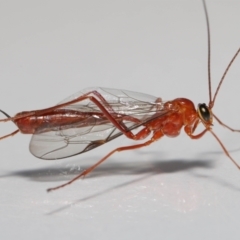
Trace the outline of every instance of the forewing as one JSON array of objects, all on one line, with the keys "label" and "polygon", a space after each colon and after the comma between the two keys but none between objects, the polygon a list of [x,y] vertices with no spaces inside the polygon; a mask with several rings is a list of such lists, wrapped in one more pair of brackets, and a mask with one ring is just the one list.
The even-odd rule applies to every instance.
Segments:
[{"label": "forewing", "polygon": [[[123,134],[104,116],[104,121],[99,121],[99,116],[95,115],[102,112],[97,105],[88,99],[86,99],[62,108],[67,109],[90,113],[90,117],[81,122],[81,127],[74,127],[62,130],[52,130],[42,133],[35,133],[32,137],[30,144],[30,150],[32,154],[39,158],[51,160],[64,158],[88,151],[109,141]],[[145,94],[122,90],[103,88],[90,88],[77,93],[64,100],[60,104],[65,103],[78,98],[86,94],[93,96],[104,106],[111,115],[115,117],[120,116],[122,122],[128,130],[136,129],[138,127],[156,117],[160,117],[171,110],[165,108],[163,102],[158,98]]]},{"label": "forewing", "polygon": [[112,135],[116,131],[115,127],[111,124],[104,124],[100,125],[78,128],[72,128],[64,130],[56,131],[51,131],[33,135],[30,144],[30,149],[31,153],[37,157],[44,159],[52,160],[64,158],[68,157],[84,152],[88,151],[92,149],[105,143],[104,139],[106,139]]}]

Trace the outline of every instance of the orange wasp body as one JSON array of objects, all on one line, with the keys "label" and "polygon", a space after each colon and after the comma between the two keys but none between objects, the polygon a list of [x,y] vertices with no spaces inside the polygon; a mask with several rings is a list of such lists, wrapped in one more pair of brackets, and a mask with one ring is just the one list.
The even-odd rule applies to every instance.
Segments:
[{"label": "orange wasp body", "polygon": [[[210,132],[220,144],[224,152],[233,162],[239,169],[240,167],[229,154],[220,140],[212,130],[212,122],[214,118],[222,125],[232,131],[240,131],[231,128],[223,123],[213,114],[212,110],[216,97],[227,72],[240,51],[240,48],[231,60],[224,73],[213,98],[211,92],[210,55],[210,34],[208,16],[205,1],[203,3],[207,22],[208,34],[208,72],[209,94],[209,104],[199,104],[197,110],[192,102],[185,98],[178,98],[174,100],[165,102],[160,98],[141,93],[107,88],[96,88],[86,89],[77,93],[55,106],[45,109],[18,113],[13,118],[1,110],[8,118],[0,120],[1,122],[12,121],[19,129],[0,138],[1,139],[15,135],[18,131],[27,134],[33,134],[30,144],[30,150],[33,155],[42,159],[60,159],[79,154],[88,151],[114,139],[120,135],[124,135],[133,140],[142,140],[148,137],[150,138],[142,143],[130,146],[119,147],[109,153],[95,164],[81,173],[70,181],[57,187],[48,189],[48,191],[54,190],[63,187],[88,174],[115,152],[130,150],[147,146],[164,136],[175,137],[179,135],[182,128],[189,137],[193,139],[201,138],[206,132]],[[197,135],[193,135],[200,121],[204,125],[205,129]]]}]

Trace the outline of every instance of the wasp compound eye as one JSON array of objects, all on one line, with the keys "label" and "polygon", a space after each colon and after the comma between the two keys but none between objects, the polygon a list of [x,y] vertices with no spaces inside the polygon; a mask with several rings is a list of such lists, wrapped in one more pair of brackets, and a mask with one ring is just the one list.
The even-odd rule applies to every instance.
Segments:
[{"label": "wasp compound eye", "polygon": [[205,103],[201,104],[198,104],[198,108],[201,119],[206,122],[210,122],[211,120],[211,115],[210,111],[208,107]]}]

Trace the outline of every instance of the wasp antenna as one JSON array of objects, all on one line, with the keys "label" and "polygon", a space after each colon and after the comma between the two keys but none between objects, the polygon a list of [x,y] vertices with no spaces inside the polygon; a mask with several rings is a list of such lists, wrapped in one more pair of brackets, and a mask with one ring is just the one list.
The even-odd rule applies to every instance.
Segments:
[{"label": "wasp antenna", "polygon": [[211,75],[211,43],[210,30],[210,26],[208,14],[207,8],[205,0],[202,0],[204,9],[205,16],[207,28],[207,33],[208,51],[208,79],[209,97],[209,108],[212,109],[214,105],[216,98],[217,95],[224,79],[225,79],[225,77],[232,64],[239,53],[240,51],[240,47],[237,51],[229,63],[225,71],[224,72],[222,77],[219,83],[213,98],[212,100],[212,96]]},{"label": "wasp antenna", "polygon": [[234,163],[236,167],[240,170],[240,166],[231,156],[221,141],[215,133],[211,130],[209,130],[211,133],[219,143],[227,157]]},{"label": "wasp antenna", "polygon": [[224,79],[232,64],[240,52],[240,48],[239,48],[229,63],[223,74],[221,79],[219,83],[215,93],[214,96],[213,100],[210,102],[209,106],[211,109],[214,105],[216,98],[217,95],[222,84]]},{"label": "wasp antenna", "polygon": [[209,97],[209,103],[213,102],[212,101],[212,97],[211,82],[211,42],[210,31],[210,27],[208,13],[206,4],[205,0],[202,0],[204,9],[205,16],[207,28],[207,37],[208,53],[208,58],[207,56],[208,60],[207,64],[208,74],[208,81]]}]

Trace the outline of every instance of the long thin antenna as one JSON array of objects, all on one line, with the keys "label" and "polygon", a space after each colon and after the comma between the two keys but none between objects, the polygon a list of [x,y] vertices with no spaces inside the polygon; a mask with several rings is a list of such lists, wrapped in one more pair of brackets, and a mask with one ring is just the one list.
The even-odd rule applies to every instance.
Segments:
[{"label": "long thin antenna", "polygon": [[212,97],[211,84],[211,44],[210,31],[210,27],[208,14],[205,0],[202,0],[204,9],[205,16],[207,27],[207,34],[208,50],[208,81],[209,97],[209,103],[213,102],[212,101]]},{"label": "long thin antenna", "polygon": [[219,83],[215,93],[214,96],[213,100],[211,102],[210,100],[209,107],[209,108],[213,108],[216,98],[217,95],[224,79],[225,79],[225,77],[232,64],[240,52],[240,48],[239,48],[229,63]]},{"label": "long thin antenna", "polygon": [[221,146],[224,152],[227,156],[235,165],[238,169],[240,169],[240,165],[238,165],[238,164],[231,156],[223,144],[217,136],[212,130],[209,130],[215,138],[217,140]]}]

